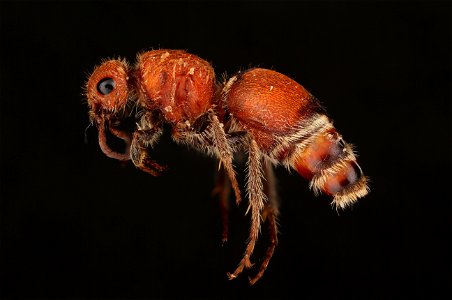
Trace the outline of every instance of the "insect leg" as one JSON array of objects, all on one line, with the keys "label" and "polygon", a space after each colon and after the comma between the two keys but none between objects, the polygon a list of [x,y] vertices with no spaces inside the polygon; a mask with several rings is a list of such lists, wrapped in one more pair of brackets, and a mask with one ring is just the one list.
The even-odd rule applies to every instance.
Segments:
[{"label": "insect leg", "polygon": [[233,154],[231,146],[228,142],[226,134],[223,127],[223,124],[219,122],[218,116],[212,114],[211,119],[211,123],[214,145],[219,153],[219,157],[220,161],[224,167],[234,190],[237,204],[241,202],[241,198],[240,189],[236,177],[232,162],[233,160]]},{"label": "insect leg", "polygon": [[261,164],[262,156],[256,141],[251,140],[249,146],[247,189],[249,201],[249,206],[247,212],[251,211],[251,223],[249,237],[246,249],[244,253],[243,257],[235,271],[232,274],[228,273],[229,279],[234,279],[242,272],[244,268],[249,268],[253,265],[250,261],[250,257],[253,253],[260,229],[261,213],[266,201],[266,196],[263,191],[263,187],[262,178],[263,176]]},{"label": "insect leg", "polygon": [[229,222],[228,218],[229,206],[229,196],[231,188],[230,183],[227,177],[226,171],[222,166],[218,173],[215,186],[212,192],[212,197],[218,197],[220,213],[220,216],[222,224],[222,244],[226,243],[228,239],[228,227]]},{"label": "insect leg", "polygon": [[252,278],[250,278],[250,284],[252,285],[258,281],[263,275],[273,255],[276,245],[277,247],[278,239],[277,218],[279,214],[279,206],[277,193],[276,188],[276,181],[274,173],[273,168],[270,162],[266,160],[264,163],[264,173],[266,180],[264,183],[264,191],[268,199],[267,203],[266,203],[262,213],[262,220],[266,223],[266,227],[268,231],[269,239],[270,244],[268,246],[263,260],[256,275]]},{"label": "insect leg", "polygon": [[133,134],[130,150],[130,155],[131,159],[135,166],[143,171],[148,173],[154,176],[158,176],[163,171],[167,168],[158,164],[148,156],[147,151],[148,148],[153,146],[156,142],[162,133],[162,128],[152,123],[152,119],[150,115],[145,114],[142,117],[138,125],[139,127]]}]

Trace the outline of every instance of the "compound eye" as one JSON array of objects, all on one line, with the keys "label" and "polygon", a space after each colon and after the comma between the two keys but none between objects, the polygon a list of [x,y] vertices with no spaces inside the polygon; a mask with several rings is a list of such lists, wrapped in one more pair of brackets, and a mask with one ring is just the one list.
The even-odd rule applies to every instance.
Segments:
[{"label": "compound eye", "polygon": [[115,81],[111,78],[104,78],[98,83],[97,88],[98,92],[104,95],[107,95],[111,93],[115,87]]}]

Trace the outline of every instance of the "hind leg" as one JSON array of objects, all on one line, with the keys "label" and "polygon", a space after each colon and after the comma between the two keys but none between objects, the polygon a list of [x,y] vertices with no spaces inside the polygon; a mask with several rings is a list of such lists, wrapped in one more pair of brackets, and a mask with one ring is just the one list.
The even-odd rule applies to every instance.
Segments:
[{"label": "hind leg", "polygon": [[248,241],[243,257],[236,269],[233,273],[228,273],[229,279],[234,279],[245,269],[251,268],[252,264],[250,258],[253,252],[257,241],[261,223],[261,213],[264,207],[264,203],[266,202],[262,180],[263,174],[261,165],[262,155],[255,140],[251,140],[249,144],[248,169],[248,174],[247,189],[249,201],[249,206],[247,212],[251,212],[251,223]]},{"label": "hind leg", "polygon": [[273,169],[272,165],[269,161],[265,161],[263,166],[264,170],[264,175],[267,181],[264,181],[264,191],[266,195],[268,200],[263,210],[262,214],[262,218],[265,223],[269,238],[269,244],[262,262],[259,267],[258,271],[254,277],[250,278],[250,284],[252,285],[258,281],[263,275],[274,253],[275,248],[278,242],[278,237],[277,220],[279,213],[279,203],[276,188],[276,180]]}]

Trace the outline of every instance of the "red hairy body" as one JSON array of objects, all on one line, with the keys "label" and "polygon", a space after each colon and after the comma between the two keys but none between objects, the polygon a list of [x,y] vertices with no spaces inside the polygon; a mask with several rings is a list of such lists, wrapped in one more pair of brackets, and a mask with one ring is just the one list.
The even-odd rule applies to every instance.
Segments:
[{"label": "red hairy body", "polygon": [[[216,157],[220,163],[220,174],[214,191],[222,203],[223,241],[227,240],[227,206],[229,190],[232,185],[237,203],[241,201],[241,190],[237,181],[233,164],[234,153],[248,152],[246,189],[251,219],[249,237],[243,257],[235,271],[227,274],[230,279],[237,277],[243,270],[252,268],[251,258],[263,220],[267,225],[270,241],[266,254],[250,282],[254,284],[263,274],[273,254],[277,241],[277,224],[278,208],[274,176],[272,166],[279,164],[296,171],[310,181],[310,187],[316,192],[322,192],[332,197],[335,207],[345,208],[368,193],[367,178],[363,175],[351,146],[345,142],[334,126],[317,99],[295,80],[275,71],[257,68],[238,73],[223,83],[217,83],[213,69],[208,62],[184,51],[163,49],[146,52],[138,55],[136,65],[132,68],[123,60],[109,60],[96,68],[87,83],[86,89],[91,119],[99,128],[99,143],[103,152],[110,157],[121,160],[130,160],[140,169],[153,175],[158,175],[165,169],[148,157],[148,149],[154,146],[162,133],[164,124],[170,124],[173,139]],[[106,129],[125,142],[126,146],[124,153],[118,153],[109,147],[105,133]],[[134,112],[137,126],[131,133],[120,129],[117,125]]]},{"label": "red hairy body", "polygon": [[160,108],[166,120],[173,123],[185,120],[193,121],[210,108],[213,103],[215,88],[215,74],[213,68],[205,61],[195,56],[182,51],[176,51],[158,50],[141,54],[138,58],[137,70],[141,104],[147,109]]},{"label": "red hairy body", "polygon": [[298,83],[286,76],[275,71],[264,69],[252,69],[241,74],[233,78],[229,83],[227,95],[224,100],[228,110],[254,137],[262,151],[268,151],[275,142],[275,137],[290,134],[298,122],[308,116],[310,111],[317,105],[313,101],[313,97]]}]

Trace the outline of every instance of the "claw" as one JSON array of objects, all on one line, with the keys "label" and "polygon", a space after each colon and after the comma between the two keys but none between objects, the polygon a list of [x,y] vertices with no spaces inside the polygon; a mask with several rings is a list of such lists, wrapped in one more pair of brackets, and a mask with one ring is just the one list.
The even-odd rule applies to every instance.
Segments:
[{"label": "claw", "polygon": [[254,264],[250,262],[249,255],[245,254],[235,271],[232,273],[228,272],[227,275],[230,281],[231,280],[237,278],[238,275],[242,273],[244,269],[250,269]]}]

